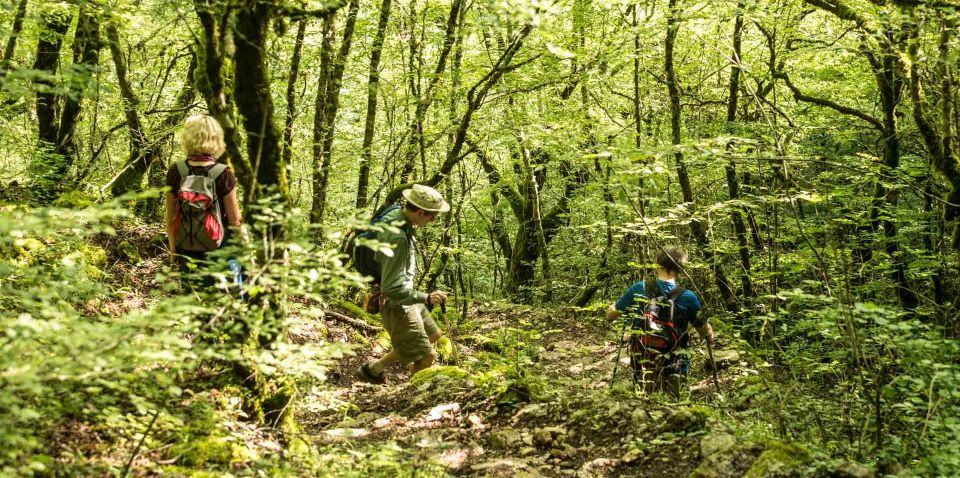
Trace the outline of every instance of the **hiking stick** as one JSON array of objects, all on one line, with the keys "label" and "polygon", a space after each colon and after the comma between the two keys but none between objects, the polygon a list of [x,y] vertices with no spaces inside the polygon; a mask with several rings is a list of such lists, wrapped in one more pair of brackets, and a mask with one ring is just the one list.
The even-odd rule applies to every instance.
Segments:
[{"label": "hiking stick", "polygon": [[711,340],[707,339],[706,340],[708,355],[711,365],[711,369],[714,382],[717,390],[717,394],[720,395],[720,386],[718,378],[716,362],[715,362],[712,348],[712,344]]},{"label": "hiking stick", "polygon": [[619,363],[620,357],[624,343],[624,336],[627,324],[627,320],[623,320],[623,325],[620,331],[616,357],[615,364],[611,378],[609,387],[612,388],[615,382],[616,375],[619,367]]}]

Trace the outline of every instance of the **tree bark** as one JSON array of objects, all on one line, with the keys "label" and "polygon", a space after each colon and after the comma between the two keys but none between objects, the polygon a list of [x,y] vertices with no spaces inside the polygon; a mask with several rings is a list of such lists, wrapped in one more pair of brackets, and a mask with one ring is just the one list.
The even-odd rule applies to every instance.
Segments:
[{"label": "tree bark", "polygon": [[326,107],[329,81],[332,81],[333,42],[335,19],[333,15],[323,20],[321,32],[322,36],[320,58],[320,72],[318,76],[316,97],[314,107],[313,135],[312,150],[312,202],[310,216],[310,223],[319,224],[322,220],[324,193],[321,189],[323,164],[323,148],[325,133],[324,129],[326,125],[324,114]]},{"label": "tree bark", "polygon": [[[738,107],[740,78],[741,72],[741,50],[743,30],[743,12],[744,4],[741,0],[737,6],[738,10],[734,23],[733,42],[731,64],[731,73],[729,83],[729,91],[726,120],[731,129],[736,121],[736,115]],[[749,246],[743,208],[735,205],[731,212],[731,218],[737,242],[739,259],[742,271],[741,280],[742,294],[747,310],[754,296],[751,278],[751,266]],[[731,201],[740,201],[740,186],[734,159],[729,159],[725,168],[729,196]]]},{"label": "tree bark", "polygon": [[[678,146],[682,144],[680,91],[678,85],[674,65],[674,48],[680,22],[678,18],[679,12],[676,0],[669,0],[669,8],[667,14],[667,29],[665,41],[665,69],[671,114],[671,136],[673,145]],[[704,225],[700,219],[695,217],[691,222],[691,228],[698,245],[707,263],[711,266],[720,294],[721,301],[727,310],[732,312],[736,310],[733,294],[722,268],[715,258],[707,237]],[[678,148],[674,154],[677,166],[678,178],[681,188],[684,202],[689,204],[695,209],[696,205],[693,196],[688,172],[682,152]]]},{"label": "tree bark", "polygon": [[291,202],[286,169],[280,150],[281,134],[274,122],[275,109],[270,88],[269,69],[266,56],[267,50],[266,39],[274,8],[268,2],[255,2],[238,10],[235,28],[234,83],[234,96],[247,136],[247,154],[254,173],[253,190],[276,186],[276,191],[286,203]]},{"label": "tree bark", "polygon": [[11,33],[8,39],[3,52],[3,56],[0,60],[0,79],[4,78],[9,70],[12,59],[15,52],[18,38],[22,30],[23,22],[26,12],[28,0],[20,0],[16,11],[11,29]]},{"label": "tree bark", "polygon": [[361,158],[358,179],[357,196],[355,206],[359,209],[365,207],[367,203],[368,188],[370,167],[372,159],[372,146],[376,121],[378,94],[380,74],[379,69],[386,29],[390,19],[392,0],[383,0],[381,4],[378,25],[371,49],[368,85],[368,97],[364,133],[361,150]]},{"label": "tree bark", "polygon": [[334,136],[336,118],[339,108],[339,98],[345,67],[350,51],[359,4],[359,0],[350,0],[343,37],[327,86],[326,99],[324,104],[323,119],[324,125],[322,129],[323,137],[319,183],[315,185],[314,197],[319,200],[314,205],[317,210],[311,212],[311,216],[317,224],[321,223],[327,203],[327,192],[329,180],[329,174],[332,158],[332,148]]},{"label": "tree bark", "polygon": [[[960,205],[960,168],[960,162],[952,145],[952,131],[956,126],[949,121],[943,124],[938,125],[932,120],[928,111],[929,106],[924,93],[919,69],[918,46],[915,29],[908,48],[908,54],[911,60],[906,74],[910,80],[910,95],[913,107],[913,117],[926,147],[933,158],[934,169],[950,183],[952,189],[947,193],[943,216],[945,222],[958,221],[954,224],[953,237],[953,249],[960,251]],[[952,25],[945,22],[941,35],[941,44],[944,36],[949,37]],[[953,88],[948,84],[944,86],[943,82],[951,82],[950,75],[942,75],[941,82],[942,88]]]},{"label": "tree bark", "polygon": [[228,6],[221,11],[216,10],[207,0],[195,0],[196,11],[204,32],[197,47],[198,67],[195,77],[197,90],[203,95],[210,115],[216,119],[223,129],[226,146],[226,158],[246,194],[246,201],[251,204],[256,198],[254,171],[249,160],[244,155],[241,148],[243,143],[235,118],[231,92],[227,89],[223,68],[228,62],[227,53],[234,48],[232,25],[235,12]]},{"label": "tree bark", "polygon": [[[55,10],[42,13],[41,18],[36,57],[32,69],[48,73],[51,77],[56,74],[63,39],[72,21],[72,12],[68,10]],[[59,122],[59,107],[56,94],[51,90],[54,86],[50,79],[39,78],[34,81],[37,87],[36,102],[38,137],[41,148],[51,148],[57,143],[57,126]]]},{"label": "tree bark", "polygon": [[296,107],[296,83],[298,79],[301,59],[306,27],[307,23],[306,19],[303,19],[298,22],[297,32],[292,57],[285,98],[286,98],[286,112],[284,128],[282,149],[283,163],[287,165],[291,164],[292,158],[292,138]]}]

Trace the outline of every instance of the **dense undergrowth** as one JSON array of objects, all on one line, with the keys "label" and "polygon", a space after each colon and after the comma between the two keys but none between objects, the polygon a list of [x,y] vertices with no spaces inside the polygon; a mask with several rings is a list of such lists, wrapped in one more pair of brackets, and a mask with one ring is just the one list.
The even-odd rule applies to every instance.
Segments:
[{"label": "dense undergrowth", "polygon": [[256,212],[259,241],[225,250],[223,256],[239,258],[247,272],[247,301],[240,301],[224,266],[210,266],[211,280],[227,287],[186,294],[179,278],[164,262],[158,230],[142,226],[116,205],[81,209],[31,209],[5,205],[0,211],[0,419],[0,474],[7,476],[416,476],[665,476],[957,476],[960,472],[960,381],[958,344],[932,322],[872,304],[832,298],[813,287],[782,293],[778,310],[742,323],[720,315],[713,320],[721,335],[716,380],[709,371],[703,343],[693,344],[691,390],[679,403],[635,394],[624,370],[610,388],[616,345],[614,326],[601,320],[602,302],[584,309],[536,308],[473,299],[467,314],[434,312],[450,339],[438,347],[443,365],[409,378],[403,370],[389,370],[390,386],[376,387],[355,382],[355,368],[371,354],[383,353],[389,342],[375,319],[347,305],[359,278],[343,268],[334,251],[318,249],[291,227],[280,235],[277,224],[291,224],[290,212],[264,205]]}]

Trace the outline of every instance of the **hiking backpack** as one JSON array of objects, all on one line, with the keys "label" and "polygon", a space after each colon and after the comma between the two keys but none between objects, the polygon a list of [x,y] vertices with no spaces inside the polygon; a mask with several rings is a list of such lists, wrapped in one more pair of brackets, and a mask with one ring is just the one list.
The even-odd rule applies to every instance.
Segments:
[{"label": "hiking backpack", "polygon": [[[347,248],[346,253],[351,259],[354,268],[361,274],[365,276],[371,276],[374,283],[379,285],[381,278],[380,268],[375,259],[375,251],[369,247],[357,244],[357,239],[375,239],[378,232],[378,229],[365,229],[357,231],[353,231],[347,240]],[[386,215],[393,211],[400,209],[400,205],[391,205],[378,212],[369,222],[371,226],[382,223]]]},{"label": "hiking backpack", "polygon": [[675,314],[675,301],[687,290],[678,285],[667,295],[662,295],[658,282],[653,279],[645,281],[644,290],[648,300],[644,307],[641,315],[635,323],[635,329],[641,330],[639,340],[641,348],[662,354],[673,352],[679,344],[681,336],[685,331],[678,331],[674,320]]},{"label": "hiking backpack", "polygon": [[228,167],[223,164],[216,164],[209,168],[205,174],[199,175],[192,174],[186,160],[176,162],[181,179],[180,187],[177,193],[177,202],[179,206],[179,214],[175,217],[173,227],[175,249],[192,252],[207,252],[215,250],[221,245],[225,234],[219,203],[216,193],[216,180]]}]

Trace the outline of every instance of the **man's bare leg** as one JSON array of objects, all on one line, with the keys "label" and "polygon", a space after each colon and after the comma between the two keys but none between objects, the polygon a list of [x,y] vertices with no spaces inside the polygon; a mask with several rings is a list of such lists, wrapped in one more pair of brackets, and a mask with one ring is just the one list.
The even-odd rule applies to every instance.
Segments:
[{"label": "man's bare leg", "polygon": [[396,352],[391,350],[391,351],[382,357],[378,360],[370,364],[368,368],[370,372],[376,375],[382,375],[385,369],[398,361]]}]

